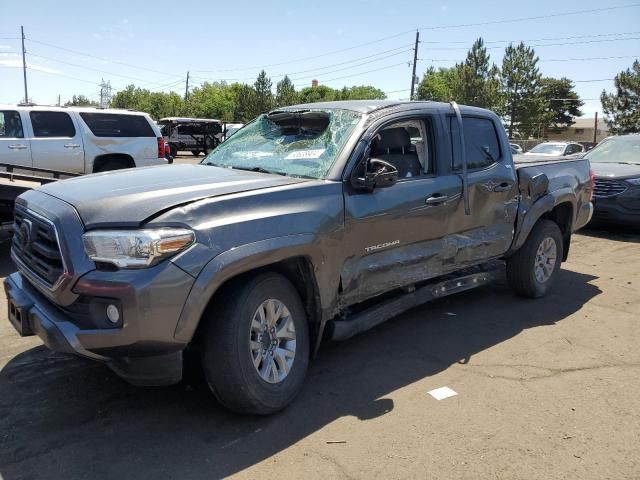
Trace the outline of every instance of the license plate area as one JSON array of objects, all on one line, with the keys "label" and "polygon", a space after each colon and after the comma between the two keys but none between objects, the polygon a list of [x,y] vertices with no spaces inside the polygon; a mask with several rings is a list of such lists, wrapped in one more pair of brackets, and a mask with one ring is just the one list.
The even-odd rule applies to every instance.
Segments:
[{"label": "license plate area", "polygon": [[9,320],[21,336],[29,336],[34,335],[30,325],[29,312],[31,305],[23,305],[17,302],[15,298],[9,297],[8,300],[8,316]]}]

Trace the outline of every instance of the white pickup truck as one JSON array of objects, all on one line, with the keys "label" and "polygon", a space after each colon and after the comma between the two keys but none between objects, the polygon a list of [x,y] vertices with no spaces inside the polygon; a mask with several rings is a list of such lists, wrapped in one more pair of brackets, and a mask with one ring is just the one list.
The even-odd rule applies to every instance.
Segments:
[{"label": "white pickup truck", "polygon": [[165,164],[164,140],[157,126],[146,113],[121,110],[107,110],[92,108],[66,107],[19,106],[0,105],[0,163],[83,174],[134,167]]},{"label": "white pickup truck", "polygon": [[0,179],[0,230],[13,219],[13,206],[16,197],[25,191],[60,178],[127,168],[168,164],[165,158],[165,142],[157,126],[146,113],[121,110],[107,110],[92,108],[70,107],[18,106],[0,105]]}]

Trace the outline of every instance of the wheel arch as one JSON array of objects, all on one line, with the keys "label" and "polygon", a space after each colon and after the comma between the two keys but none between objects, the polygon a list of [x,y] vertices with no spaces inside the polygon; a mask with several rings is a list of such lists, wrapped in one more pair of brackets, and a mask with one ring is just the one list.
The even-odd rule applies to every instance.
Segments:
[{"label": "wheel arch", "polygon": [[322,261],[320,249],[308,243],[311,239],[311,235],[293,235],[276,239],[266,240],[234,249],[219,255],[210,261],[201,271],[188,297],[176,327],[174,337],[179,340],[190,343],[197,341],[202,325],[201,321],[207,310],[212,308],[218,298],[233,289],[234,285],[251,275],[268,272],[280,273],[293,284],[303,301],[310,326],[312,354],[317,350],[325,323],[322,306],[324,299],[327,295],[325,282],[319,279],[315,266]]},{"label": "wheel arch", "polygon": [[110,153],[96,156],[93,161],[93,173],[98,172],[100,167],[104,165],[110,161],[117,161],[121,162],[127,166],[123,168],[131,168],[135,167],[135,162],[132,156],[127,154],[121,153]]}]

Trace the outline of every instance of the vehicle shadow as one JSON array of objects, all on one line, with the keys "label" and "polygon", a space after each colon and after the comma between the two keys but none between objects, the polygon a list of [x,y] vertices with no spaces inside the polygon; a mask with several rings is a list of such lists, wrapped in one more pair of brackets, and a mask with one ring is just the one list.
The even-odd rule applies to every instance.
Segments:
[{"label": "vehicle shadow", "polygon": [[612,224],[594,223],[592,222],[578,232],[581,234],[587,236],[626,242],[633,243],[640,243],[640,226],[636,227],[632,226]]},{"label": "vehicle shadow", "polygon": [[13,358],[0,373],[0,477],[6,480],[33,478],[222,478],[238,472],[266,459],[344,416],[353,416],[363,422],[386,414],[394,408],[391,392],[447,369],[452,364],[472,364],[475,354],[511,338],[526,329],[555,324],[577,311],[601,291],[591,283],[596,277],[562,269],[553,294],[538,300],[521,299],[512,294],[504,281],[469,292],[443,299],[413,310],[347,342],[325,346],[312,364],[303,392],[287,410],[269,417],[244,417],[229,413],[217,404],[202,384],[185,382],[175,387],[159,388],[134,388],[121,381],[104,366],[66,355],[51,353],[43,347],[33,348]]}]

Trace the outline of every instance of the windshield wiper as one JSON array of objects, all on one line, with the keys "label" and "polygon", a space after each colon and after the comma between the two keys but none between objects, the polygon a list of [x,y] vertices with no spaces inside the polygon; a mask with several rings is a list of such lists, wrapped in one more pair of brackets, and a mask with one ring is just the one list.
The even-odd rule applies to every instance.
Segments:
[{"label": "windshield wiper", "polygon": [[269,170],[259,166],[251,167],[242,167],[232,166],[231,168],[233,169],[249,171],[264,173],[271,174],[276,174],[284,176],[288,175],[286,173],[277,171]]}]

